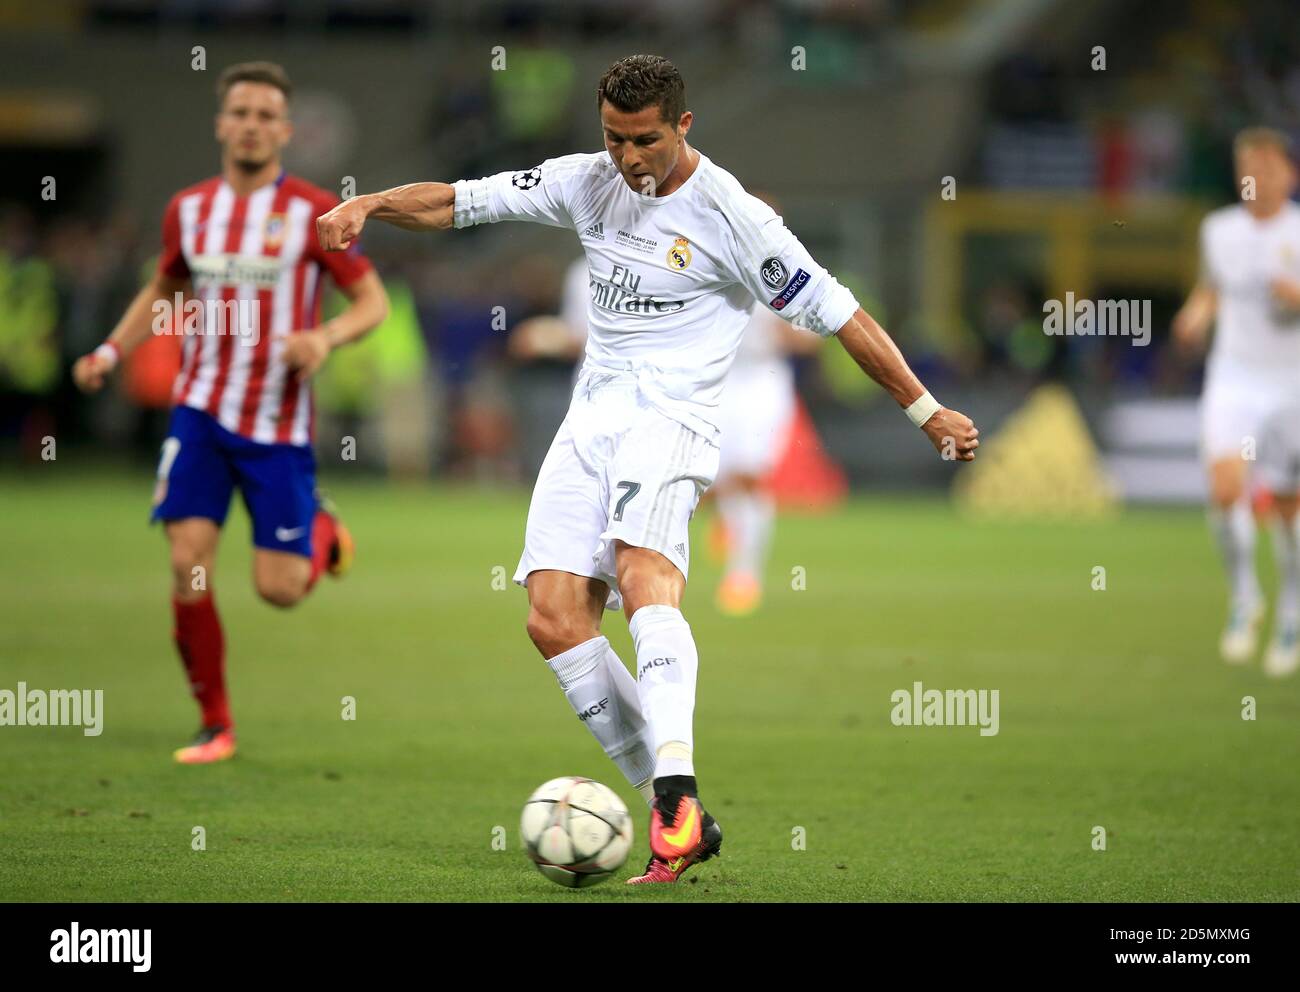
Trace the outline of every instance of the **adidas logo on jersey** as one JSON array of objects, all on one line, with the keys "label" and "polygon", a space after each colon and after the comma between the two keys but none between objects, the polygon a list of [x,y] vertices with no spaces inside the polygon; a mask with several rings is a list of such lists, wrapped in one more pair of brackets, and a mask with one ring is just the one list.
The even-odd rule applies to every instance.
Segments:
[{"label": "adidas logo on jersey", "polygon": [[597,240],[604,240],[603,226],[603,222],[595,222],[582,232],[581,237],[586,238],[591,238]]}]

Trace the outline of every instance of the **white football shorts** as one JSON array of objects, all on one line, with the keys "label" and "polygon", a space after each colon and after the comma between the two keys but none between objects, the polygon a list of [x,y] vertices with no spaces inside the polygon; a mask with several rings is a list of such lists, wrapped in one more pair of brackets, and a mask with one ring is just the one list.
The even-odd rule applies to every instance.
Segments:
[{"label": "white football shorts", "polygon": [[648,399],[635,374],[587,368],[580,374],[569,410],[541,466],[530,503],[523,553],[513,580],[526,587],[529,574],[538,570],[558,570],[599,579],[610,587],[606,609],[621,609],[615,566],[614,541],[654,550],[667,557],[687,578],[689,565],[689,522],[703,492],[715,480],[720,451],[714,443],[661,412]]},{"label": "white football shorts", "polygon": [[1226,366],[1211,369],[1207,377],[1201,404],[1201,454],[1207,463],[1231,457],[1240,458],[1253,448],[1257,453],[1261,436],[1269,418],[1293,402],[1296,396],[1297,384],[1280,381],[1275,377],[1268,378]]},{"label": "white football shorts", "polygon": [[1265,424],[1259,444],[1256,477],[1263,486],[1274,493],[1290,496],[1300,494],[1300,403],[1293,403],[1271,416]]}]

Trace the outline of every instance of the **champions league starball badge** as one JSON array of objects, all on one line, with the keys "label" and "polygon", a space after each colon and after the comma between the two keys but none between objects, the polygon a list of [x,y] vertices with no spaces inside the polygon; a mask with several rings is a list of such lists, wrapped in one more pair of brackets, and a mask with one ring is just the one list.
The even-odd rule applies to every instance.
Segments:
[{"label": "champions league starball badge", "polygon": [[541,178],[541,171],[539,167],[532,168],[534,169],[519,172],[513,175],[511,182],[515,187],[525,191],[531,190],[540,184]]}]

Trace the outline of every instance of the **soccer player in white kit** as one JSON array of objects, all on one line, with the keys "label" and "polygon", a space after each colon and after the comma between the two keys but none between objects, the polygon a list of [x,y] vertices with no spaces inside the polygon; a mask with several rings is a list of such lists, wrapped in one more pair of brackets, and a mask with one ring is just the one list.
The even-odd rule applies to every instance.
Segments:
[{"label": "soccer player in white kit", "polygon": [[[1251,468],[1266,421],[1300,393],[1300,206],[1291,201],[1298,175],[1285,135],[1267,128],[1250,128],[1238,134],[1233,146],[1243,202],[1210,213],[1201,228],[1202,277],[1173,322],[1175,337],[1185,349],[1203,346],[1211,323],[1217,327],[1208,360],[1201,409],[1201,446],[1210,481],[1210,519],[1222,551],[1231,593],[1228,620],[1220,640],[1221,655],[1228,663],[1245,664],[1255,653],[1265,606],[1255,570],[1255,525],[1250,498]],[[1293,575],[1300,565],[1294,528],[1276,527],[1276,548],[1283,575]],[[1270,655],[1287,636],[1284,622],[1278,628]]]},{"label": "soccer player in white kit", "polygon": [[[650,805],[650,862],[635,882],[675,882],[690,865],[719,853],[722,830],[699,802],[693,759],[693,716],[699,653],[680,609],[689,563],[687,523],[718,468],[717,401],[754,301],[823,336],[836,336],[865,372],[882,385],[946,458],[973,460],[979,434],[968,417],[938,405],[911,371],[889,336],[811,256],[770,209],[685,140],[692,123],[679,71],[663,57],[637,55],[611,65],[596,88],[605,152],[554,157],[531,169],[449,184],[426,181],[353,198],[317,220],[321,242],[332,249],[346,250],[370,217],[414,231],[521,219],[575,230],[585,252],[589,269],[588,343],[570,407],[540,470],[529,509],[523,554],[514,578],[529,594],[528,634],[555,674],[576,714]],[[603,609],[623,607],[636,646],[636,679],[600,634]]]},{"label": "soccer player in white kit", "polygon": [[721,454],[714,494],[726,537],[726,566],[715,600],[720,612],[739,617],[756,611],[761,599],[763,574],[775,522],[776,503],[765,482],[781,456],[795,417],[797,402],[793,370],[787,357],[792,353],[807,353],[820,339],[797,329],[758,303],[753,310],[728,377],[719,410],[719,424],[722,434]]},{"label": "soccer player in white kit", "polygon": [[[821,339],[796,327],[755,302],[730,369],[716,415],[721,438],[718,472],[712,488],[726,537],[726,567],[716,597],[718,610],[732,616],[744,616],[758,608],[762,596],[761,580],[775,522],[776,504],[764,481],[779,459],[794,419],[797,401],[793,372],[787,355],[811,353]],[[508,350],[519,359],[577,360],[585,350],[590,284],[586,256],[580,256],[566,270],[559,316],[526,319],[513,330]]]}]

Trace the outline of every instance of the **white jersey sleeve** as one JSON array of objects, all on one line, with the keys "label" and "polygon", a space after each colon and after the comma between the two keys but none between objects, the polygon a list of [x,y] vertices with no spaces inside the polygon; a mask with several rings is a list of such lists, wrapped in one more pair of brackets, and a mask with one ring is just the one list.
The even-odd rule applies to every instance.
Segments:
[{"label": "white jersey sleeve", "polygon": [[725,188],[725,201],[719,205],[728,217],[733,238],[734,277],[769,311],[799,327],[825,337],[834,336],[860,307],[853,294],[816,261],[770,206],[743,190],[737,182],[734,189]]},{"label": "white jersey sleeve", "polygon": [[585,193],[586,179],[600,169],[601,153],[568,155],[550,159],[531,169],[501,173],[478,180],[461,180],[454,183],[455,197],[453,219],[455,228],[509,220],[528,221],[559,227],[574,227],[573,206]]}]

